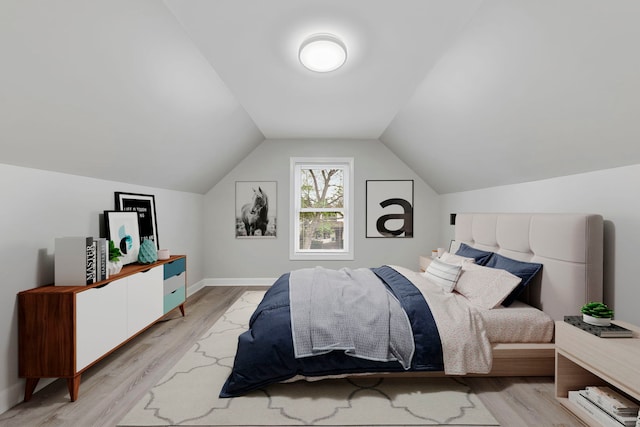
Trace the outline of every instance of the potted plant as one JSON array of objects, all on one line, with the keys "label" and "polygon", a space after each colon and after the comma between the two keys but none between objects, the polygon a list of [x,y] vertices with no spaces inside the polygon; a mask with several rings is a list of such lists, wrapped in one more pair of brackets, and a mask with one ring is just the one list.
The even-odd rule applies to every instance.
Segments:
[{"label": "potted plant", "polygon": [[583,321],[589,324],[599,326],[609,326],[611,323],[611,319],[613,315],[613,310],[607,307],[608,306],[601,302],[590,302],[581,307],[581,312],[583,315]]},{"label": "potted plant", "polygon": [[114,242],[111,239],[109,242],[109,251],[108,270],[109,276],[117,274],[122,270],[123,264],[120,258],[122,254],[119,248],[115,246]]}]

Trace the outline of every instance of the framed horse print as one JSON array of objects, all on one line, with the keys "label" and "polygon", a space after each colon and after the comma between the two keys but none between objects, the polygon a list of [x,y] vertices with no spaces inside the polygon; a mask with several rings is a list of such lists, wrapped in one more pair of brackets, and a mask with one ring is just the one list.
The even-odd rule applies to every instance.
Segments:
[{"label": "framed horse print", "polygon": [[273,181],[236,181],[235,224],[235,232],[236,238],[275,238],[277,235],[277,182]]}]

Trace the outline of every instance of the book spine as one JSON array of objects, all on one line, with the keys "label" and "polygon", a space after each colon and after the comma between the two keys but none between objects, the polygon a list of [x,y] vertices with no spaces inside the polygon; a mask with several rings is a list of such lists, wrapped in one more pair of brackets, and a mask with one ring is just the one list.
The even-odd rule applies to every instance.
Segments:
[{"label": "book spine", "polygon": [[96,269],[96,243],[92,237],[87,238],[86,252],[86,284],[89,285],[95,283],[96,279],[97,270]]},{"label": "book spine", "polygon": [[108,251],[108,247],[106,238],[99,238],[95,239],[96,245],[97,275],[97,281],[107,280],[108,276],[107,261]]},{"label": "book spine", "polygon": [[96,281],[100,281],[101,279],[101,256],[100,251],[101,253],[100,243],[99,239],[93,239],[93,240],[95,247],[95,259],[96,259],[95,263],[96,275],[95,273]]},{"label": "book spine", "polygon": [[102,238],[101,240],[102,244],[102,253],[101,260],[102,258],[102,263],[101,267],[103,271],[103,280],[105,280],[109,278],[108,262],[109,262],[109,242],[106,238]]},{"label": "book spine", "polygon": [[588,386],[585,390],[586,396],[602,407],[606,410],[616,413],[622,410],[638,410],[638,405],[608,387]]},{"label": "book spine", "polygon": [[578,406],[590,415],[595,420],[607,427],[620,427],[624,425],[619,422],[586,398],[577,391],[569,391],[569,400]]},{"label": "book spine", "polygon": [[635,426],[637,418],[636,415],[638,414],[622,413],[618,413],[607,409],[598,404],[598,403],[588,396],[586,390],[579,390],[580,394],[587,399],[601,410],[605,412],[610,416],[625,426],[631,427]]},{"label": "book spine", "polygon": [[79,286],[86,285],[87,271],[87,249],[88,243],[92,241],[92,237],[80,236],[71,236],[67,237],[60,237],[55,239],[54,270],[54,284],[60,286]]}]

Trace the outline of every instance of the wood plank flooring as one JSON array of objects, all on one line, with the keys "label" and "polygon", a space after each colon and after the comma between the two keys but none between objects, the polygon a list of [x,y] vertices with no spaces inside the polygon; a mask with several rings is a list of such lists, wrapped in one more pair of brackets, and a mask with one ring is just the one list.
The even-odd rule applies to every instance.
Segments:
[{"label": "wood plank flooring", "polygon": [[[20,404],[0,415],[0,426],[6,427],[93,426],[113,427],[146,392],[173,366],[198,338],[204,334],[236,299],[248,288],[240,287],[207,287],[188,299],[184,319],[176,309],[155,325],[84,373],[81,381],[79,399],[70,403],[65,381],[58,380],[36,393],[30,402]],[[553,379],[549,378],[466,378],[467,382],[503,427],[575,427],[582,426],[579,420],[565,410],[555,401]]]}]

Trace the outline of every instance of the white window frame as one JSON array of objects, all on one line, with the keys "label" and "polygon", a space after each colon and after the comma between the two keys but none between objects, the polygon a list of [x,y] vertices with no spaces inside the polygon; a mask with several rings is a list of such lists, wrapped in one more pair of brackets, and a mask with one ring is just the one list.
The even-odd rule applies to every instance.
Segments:
[{"label": "white window frame", "polygon": [[[354,203],[353,199],[354,163],[354,158],[308,157],[291,157],[290,162],[290,237],[290,260],[354,260]],[[299,245],[300,221],[299,222],[301,208],[300,204],[301,196],[300,169],[334,169],[343,168],[344,217],[343,248],[330,250],[326,249],[300,249]]]}]

